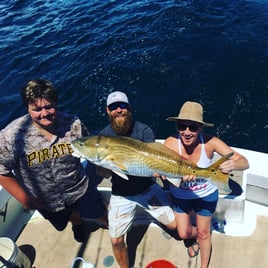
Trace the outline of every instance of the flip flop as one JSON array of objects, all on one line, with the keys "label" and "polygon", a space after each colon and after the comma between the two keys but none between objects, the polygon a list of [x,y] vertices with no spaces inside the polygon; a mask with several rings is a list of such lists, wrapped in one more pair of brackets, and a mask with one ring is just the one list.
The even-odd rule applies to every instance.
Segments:
[{"label": "flip flop", "polygon": [[[198,242],[194,242],[190,247],[188,247],[187,251],[188,255],[190,258],[194,258],[194,257],[198,256],[199,252],[200,249],[199,244]],[[190,250],[191,248],[194,254],[192,255],[191,256]],[[196,248],[197,246],[197,250]]]}]

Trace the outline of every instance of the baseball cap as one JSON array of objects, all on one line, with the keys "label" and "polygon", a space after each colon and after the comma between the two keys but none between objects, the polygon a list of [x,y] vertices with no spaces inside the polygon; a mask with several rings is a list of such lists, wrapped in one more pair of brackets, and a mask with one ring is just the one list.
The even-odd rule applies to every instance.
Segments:
[{"label": "baseball cap", "polygon": [[116,92],[113,92],[108,95],[107,102],[107,106],[108,106],[114,103],[119,102],[123,102],[129,104],[128,98],[126,94],[124,92],[118,91],[114,91]]}]

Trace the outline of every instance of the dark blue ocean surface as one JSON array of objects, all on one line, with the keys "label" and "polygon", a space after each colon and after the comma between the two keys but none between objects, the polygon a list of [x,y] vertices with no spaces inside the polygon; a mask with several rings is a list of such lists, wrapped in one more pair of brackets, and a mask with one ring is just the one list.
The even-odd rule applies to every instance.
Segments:
[{"label": "dark blue ocean surface", "polygon": [[52,81],[60,91],[61,103],[60,108],[68,112],[78,115],[85,123],[91,132],[96,132],[108,122],[105,111],[106,97],[112,90],[123,90],[128,94],[136,118],[150,125],[155,131],[158,138],[164,138],[175,132],[174,125],[170,122],[165,121],[165,117],[177,115],[180,106],[188,99],[203,103],[205,111],[204,120],[215,123],[215,127],[206,130],[224,139],[229,145],[268,153],[268,1],[197,1],[183,1],[85,0],[33,0],[1,0],[0,7],[0,103],[0,129],[11,120],[26,112],[20,101],[19,90],[29,80],[35,78],[44,78]]}]

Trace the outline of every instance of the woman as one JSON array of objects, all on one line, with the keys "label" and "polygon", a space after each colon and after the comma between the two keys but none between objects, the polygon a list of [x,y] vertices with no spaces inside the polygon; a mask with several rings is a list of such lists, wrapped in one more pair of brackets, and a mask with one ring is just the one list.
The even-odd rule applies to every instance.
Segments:
[{"label": "woman", "polygon": [[[183,177],[182,184],[178,187],[170,184],[170,189],[172,200],[177,222],[177,228],[179,235],[182,239],[191,238],[197,238],[198,243],[195,247],[196,255],[188,254],[192,257],[197,256],[200,245],[201,263],[201,268],[208,268],[211,251],[211,238],[210,225],[212,216],[215,211],[218,199],[218,190],[216,186],[207,180],[195,177],[194,175],[188,175]],[[207,126],[210,127],[214,125],[203,121],[203,108],[201,104],[189,101],[183,104],[177,117],[170,117],[166,119],[169,121],[175,121],[177,125],[178,134],[169,137],[165,140],[164,144],[185,158],[195,163],[200,167],[205,168],[211,165],[212,158],[215,152],[222,156],[232,152],[234,153],[229,159],[220,165],[220,170],[224,173],[228,173],[232,170],[243,170],[249,167],[247,159],[232,149],[221,140],[219,138],[203,133],[203,127]],[[196,215],[196,227],[191,225],[191,213],[193,210]]]}]

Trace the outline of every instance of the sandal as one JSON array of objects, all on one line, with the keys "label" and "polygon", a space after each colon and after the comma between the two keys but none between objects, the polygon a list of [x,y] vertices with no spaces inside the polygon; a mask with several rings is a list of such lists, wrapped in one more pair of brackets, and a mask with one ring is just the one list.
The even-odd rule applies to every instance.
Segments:
[{"label": "sandal", "polygon": [[[188,255],[190,258],[194,258],[194,257],[198,256],[199,252],[200,249],[199,244],[198,242],[194,242],[190,247],[188,247],[187,251]],[[192,250],[192,253],[195,253],[193,254],[191,254],[190,250]]]}]

